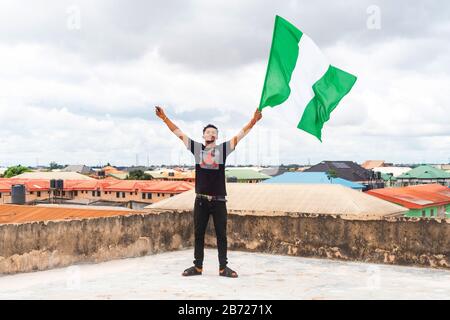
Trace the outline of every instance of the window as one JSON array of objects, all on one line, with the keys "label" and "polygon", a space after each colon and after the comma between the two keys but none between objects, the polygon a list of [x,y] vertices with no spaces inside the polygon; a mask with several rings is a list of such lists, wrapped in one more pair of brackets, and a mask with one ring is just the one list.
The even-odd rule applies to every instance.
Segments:
[{"label": "window", "polygon": [[142,193],[142,199],[146,199],[146,193]]},{"label": "window", "polygon": [[430,209],[430,216],[434,216],[434,209]]},{"label": "window", "polygon": [[30,195],[33,195],[35,193],[32,191],[30,191]]},{"label": "window", "polygon": [[175,194],[170,194],[170,197],[173,197],[174,195]]},{"label": "window", "polygon": [[122,192],[122,198],[125,198],[125,192]]},{"label": "window", "polygon": [[62,196],[65,196],[66,192],[64,191],[62,191]]},{"label": "window", "polygon": [[116,192],[116,198],[119,198],[120,196],[120,192]]},{"label": "window", "polygon": [[92,196],[95,197],[95,191],[92,191]]},{"label": "window", "polygon": [[152,193],[147,193],[147,197],[148,199],[152,199]]},{"label": "window", "polygon": [[41,192],[39,191],[37,191],[37,197],[41,197]]},{"label": "window", "polygon": [[422,210],[422,217],[426,217],[426,211],[424,210]]},{"label": "window", "polygon": [[133,192],[130,192],[130,196],[133,195]]},{"label": "window", "polygon": [[100,197],[101,195],[101,191],[97,190],[97,196]]},{"label": "window", "polygon": [[78,191],[74,191],[74,196],[78,196]]},{"label": "window", "polygon": [[0,191],[0,199],[2,197],[2,193]]}]

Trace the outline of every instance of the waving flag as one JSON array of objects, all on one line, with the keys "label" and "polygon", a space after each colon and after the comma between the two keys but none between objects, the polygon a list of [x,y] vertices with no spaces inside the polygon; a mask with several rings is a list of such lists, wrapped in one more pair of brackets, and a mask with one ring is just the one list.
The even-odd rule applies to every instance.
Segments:
[{"label": "waving flag", "polygon": [[[321,131],[325,122],[329,120],[331,113],[345,95],[349,92],[356,81],[356,77],[329,64],[325,56],[310,38],[289,22],[281,17],[276,16],[272,42],[267,70],[259,107],[259,111],[268,106],[273,107],[281,104],[289,98],[292,90],[299,91],[302,97],[298,110],[298,117],[299,121],[297,127],[315,136],[321,141]],[[297,77],[296,87],[290,87],[291,77]],[[301,109],[305,110],[300,118]]]}]

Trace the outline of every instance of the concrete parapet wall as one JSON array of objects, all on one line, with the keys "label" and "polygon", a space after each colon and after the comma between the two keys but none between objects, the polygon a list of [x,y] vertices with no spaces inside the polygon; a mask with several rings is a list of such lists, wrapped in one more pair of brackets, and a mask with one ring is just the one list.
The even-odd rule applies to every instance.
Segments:
[{"label": "concrete parapet wall", "polygon": [[[271,216],[229,213],[228,228],[228,247],[233,250],[328,258],[363,262],[450,268],[450,220],[404,218],[393,218],[378,220],[353,220],[327,215],[299,215]],[[134,257],[193,247],[193,223],[192,212],[158,209],[148,213],[98,218],[0,225],[0,273],[5,274],[43,270],[82,263],[96,263],[116,259]],[[216,242],[211,218],[205,241],[207,246],[215,248]]]}]

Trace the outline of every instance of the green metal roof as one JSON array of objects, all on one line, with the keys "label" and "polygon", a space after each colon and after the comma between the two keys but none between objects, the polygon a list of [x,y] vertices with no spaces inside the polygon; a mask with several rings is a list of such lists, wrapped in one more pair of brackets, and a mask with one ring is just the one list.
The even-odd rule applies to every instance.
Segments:
[{"label": "green metal roof", "polygon": [[225,173],[226,177],[235,177],[239,180],[255,179],[262,180],[268,179],[272,177],[271,176],[261,173],[255,170],[249,169],[236,169],[228,168],[230,169],[225,169]]},{"label": "green metal roof", "polygon": [[448,173],[444,171],[431,166],[426,165],[422,165],[411,170],[397,177],[397,179],[439,179],[450,178],[450,173]]}]

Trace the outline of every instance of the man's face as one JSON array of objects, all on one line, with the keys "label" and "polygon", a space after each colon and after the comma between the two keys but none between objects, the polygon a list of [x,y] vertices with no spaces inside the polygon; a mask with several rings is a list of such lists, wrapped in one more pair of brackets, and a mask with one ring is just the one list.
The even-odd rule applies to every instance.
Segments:
[{"label": "man's face", "polygon": [[204,139],[206,144],[212,143],[216,141],[218,137],[218,133],[216,129],[209,127],[211,128],[207,128],[204,133],[203,136]]}]

